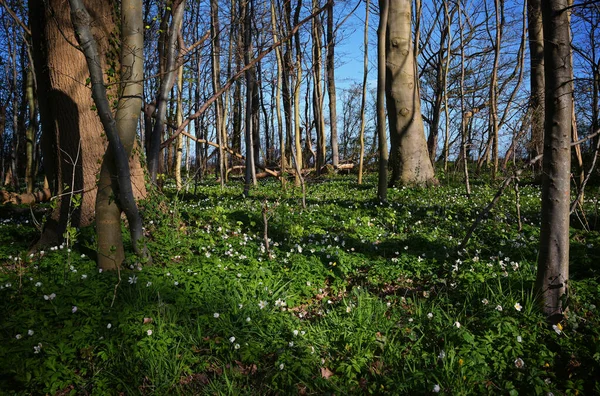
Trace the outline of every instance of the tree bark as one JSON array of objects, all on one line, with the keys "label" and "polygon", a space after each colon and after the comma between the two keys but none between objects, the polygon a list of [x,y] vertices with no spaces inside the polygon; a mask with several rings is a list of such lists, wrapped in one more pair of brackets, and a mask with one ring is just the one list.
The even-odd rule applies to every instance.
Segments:
[{"label": "tree bark", "polygon": [[[322,24],[319,16],[312,19],[313,57],[313,76],[314,80],[313,99],[313,113],[316,132],[317,144],[316,160],[315,163],[317,176],[321,175],[321,168],[325,165],[326,153],[326,147],[325,124],[323,112],[323,88],[321,82],[321,63],[322,53],[321,48]],[[319,0],[313,0],[313,13],[319,9]]]},{"label": "tree bark", "polygon": [[25,137],[26,143],[26,170],[25,174],[26,184],[26,191],[28,194],[32,194],[34,189],[36,174],[35,162],[36,142],[35,136],[37,129],[36,107],[35,94],[34,90],[33,65],[31,65],[27,73],[26,95],[29,111],[29,124],[27,128]]},{"label": "tree bark", "polygon": [[166,52],[167,58],[165,67],[164,76],[161,80],[158,96],[156,102],[156,119],[151,136],[146,138],[149,140],[149,149],[147,154],[148,164],[148,169],[151,181],[156,185],[159,168],[159,159],[161,156],[161,141],[165,125],[167,107],[168,105],[168,96],[175,82],[177,69],[175,67],[177,55],[176,47],[177,37],[181,27],[186,0],[177,0],[172,4],[173,16],[168,35],[166,46]]},{"label": "tree bark", "polygon": [[[41,143],[43,154],[43,167],[54,195],[58,195],[57,206],[46,223],[37,246],[55,245],[61,241],[68,221],[75,227],[83,227],[91,224],[94,218],[96,195],[96,175],[100,168],[100,163],[107,143],[102,136],[103,129],[96,111],[92,109],[94,104],[85,80],[89,74],[83,54],[71,44],[76,42],[70,18],[68,0],[30,0],[28,6],[31,24],[33,49],[42,131]],[[109,48],[108,37],[113,30],[112,7],[105,1],[88,1],[87,5],[94,10],[95,19],[93,30],[101,48],[105,50]],[[81,205],[77,208],[72,208],[70,196],[67,192],[81,195]],[[106,70],[108,66],[105,58],[101,56],[101,66]]]},{"label": "tree bark", "polygon": [[378,184],[378,198],[381,203],[387,201],[388,148],[387,147],[385,95],[386,93],[386,44],[387,28],[389,12],[389,0],[379,0],[379,17],[378,36],[377,59],[378,63],[377,96],[376,102],[377,112],[377,128],[379,161]]},{"label": "tree bark", "polygon": [[368,44],[369,12],[370,0],[366,0],[365,11],[365,23],[363,43],[364,48],[363,71],[362,94],[360,115],[361,113],[361,120],[359,136],[360,150],[359,158],[358,181],[358,185],[362,184],[364,164],[364,136],[366,120],[365,119],[365,111],[367,95],[368,62]]},{"label": "tree bark", "polygon": [[[326,62],[327,82],[329,103],[330,121],[330,141],[332,153],[332,164],[335,169],[339,166],[339,148],[338,141],[337,118],[337,98],[335,78],[335,47],[334,22],[333,13],[335,1],[331,1],[330,5],[327,10],[327,47]],[[368,13],[369,2],[367,0],[366,8]],[[368,20],[364,22],[367,27],[368,25]]]},{"label": "tree bark", "polygon": [[551,323],[560,320],[566,308],[564,297],[568,295],[569,261],[569,207],[571,150],[570,145],[572,122],[572,63],[570,47],[570,28],[568,11],[563,10],[569,5],[568,0],[543,0],[542,5],[544,40],[544,73],[547,92],[545,99],[545,119],[540,242],[536,288],[541,299],[542,307]]},{"label": "tree bark", "polygon": [[[92,97],[97,108],[99,117],[109,141],[108,149],[103,162],[103,173],[109,172],[108,180],[114,180],[110,184],[114,192],[118,208],[124,212],[128,221],[133,249],[137,255],[145,260],[150,260],[147,249],[143,241],[143,232],[141,218],[134,198],[128,157],[133,147],[142,101],[142,87],[140,82],[130,84],[133,73],[138,81],[143,72],[143,63],[140,54],[143,48],[142,36],[142,9],[140,0],[125,0],[123,18],[125,18],[123,25],[124,38],[121,49],[124,53],[122,60],[122,79],[126,82],[121,103],[117,111],[117,117],[120,121],[119,126],[113,117],[106,91],[97,44],[91,30],[92,20],[82,0],[69,0],[72,20],[77,39],[86,58],[92,87]],[[108,236],[112,240],[112,236],[105,235],[106,228],[98,234],[99,258],[99,265],[103,264],[113,269],[119,268],[120,262],[109,260],[104,263],[101,247],[106,248],[104,237]],[[121,229],[112,223],[108,225],[113,232]],[[103,189],[96,202],[101,199],[108,189]],[[122,246],[115,246],[117,250],[122,250]],[[97,222],[102,226],[102,222]]]},{"label": "tree bark", "polygon": [[[303,166],[302,153],[300,119],[300,97],[302,78],[302,44],[300,38],[300,33],[297,31],[294,35],[294,39],[296,55],[296,62],[294,66],[296,70],[296,75],[293,88],[294,108],[294,128],[295,150],[295,157],[296,167],[301,170]],[[298,24],[300,12],[302,5],[302,0],[298,0],[296,6],[294,13],[294,27]],[[297,186],[302,184],[301,176],[297,171],[295,182]]]},{"label": "tree bark", "polygon": [[[545,89],[544,66],[544,33],[542,19],[542,0],[527,0],[528,9],[527,11],[530,57],[530,87],[531,93],[530,106],[532,110],[531,131],[531,138],[529,144],[529,149],[530,157],[535,158],[538,154],[543,154],[544,142],[544,123]],[[534,169],[539,170],[541,162],[534,166]]]},{"label": "tree bark", "polygon": [[[218,0],[210,0],[211,15],[211,34],[212,38],[211,43],[211,59],[212,83],[213,93],[216,94],[221,89],[220,78],[221,71],[220,60],[220,35],[219,12],[219,7]],[[218,158],[219,164],[219,171],[221,187],[224,188],[225,178],[225,157],[223,149],[223,126],[224,120],[222,116],[223,111],[222,98],[218,98],[215,102],[215,130],[219,147],[219,154]]]},{"label": "tree bark", "polygon": [[428,155],[420,103],[418,84],[418,77],[416,72],[411,29],[411,0],[390,1],[385,44],[386,62],[386,98],[390,128],[391,153],[390,160],[392,172],[390,186],[401,185],[430,185],[437,184],[432,165]]},{"label": "tree bark", "polygon": [[[284,70],[281,50],[278,46],[275,50],[277,65],[276,91],[275,98],[275,109],[277,120],[277,127],[280,146],[280,159],[281,179],[282,187],[285,188],[285,174],[287,165],[286,158],[286,141],[284,136],[283,119],[281,112],[281,94],[283,77],[289,82],[289,76]],[[276,18],[275,0],[271,0],[271,25],[273,32],[273,41],[277,42],[278,40]],[[287,125],[290,117],[288,113],[286,116],[286,131],[288,131]],[[288,92],[288,105],[289,107],[289,90]],[[287,84],[286,84],[284,89],[288,89]]]}]

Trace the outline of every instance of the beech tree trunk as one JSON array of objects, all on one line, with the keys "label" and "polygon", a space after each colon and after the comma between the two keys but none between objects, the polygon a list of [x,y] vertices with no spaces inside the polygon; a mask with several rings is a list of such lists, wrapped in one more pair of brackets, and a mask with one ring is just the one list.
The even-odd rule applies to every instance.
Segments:
[{"label": "beech tree trunk", "polygon": [[390,136],[391,148],[390,161],[392,173],[390,182],[390,186],[401,185],[432,185],[437,183],[427,149],[418,88],[418,76],[416,72],[413,43],[411,29],[411,12],[412,4],[411,0],[389,1],[389,12],[387,20],[386,47],[386,98],[390,130]]},{"label": "beech tree trunk", "polygon": [[[531,138],[529,144],[529,149],[530,157],[534,158],[540,154],[543,154],[544,142],[544,121],[545,91],[544,64],[544,33],[542,19],[542,0],[527,0],[527,11],[530,59],[530,87],[531,93],[530,106],[532,110],[531,129]],[[539,169],[541,162],[537,162],[534,168]]]},{"label": "beech tree trunk", "polygon": [[[315,163],[317,176],[321,175],[321,168],[325,165],[326,149],[325,124],[323,112],[323,90],[321,82],[321,63],[322,53],[321,48],[322,24],[319,17],[314,17],[312,21],[313,49],[313,76],[314,80],[313,99],[313,113],[316,133],[317,145],[316,159]],[[313,12],[320,8],[319,0],[313,0]],[[307,144],[311,141],[307,139]]]},{"label": "beech tree trunk", "polygon": [[377,117],[377,130],[379,161],[378,184],[378,198],[380,202],[385,202],[387,198],[388,153],[386,127],[386,110],[385,106],[386,82],[386,46],[387,26],[389,10],[389,0],[379,0],[379,9],[380,13],[379,17],[378,34],[377,61],[378,66],[376,107]]},{"label": "beech tree trunk", "polygon": [[[69,0],[73,25],[77,40],[86,58],[92,89],[92,97],[109,143],[103,162],[102,171],[104,178],[102,187],[99,191],[96,208],[98,215],[104,209],[112,210],[111,216],[118,221],[106,223],[98,221],[100,231],[98,236],[99,255],[98,259],[99,265],[105,265],[110,269],[117,269],[121,264],[110,257],[105,261],[102,249],[108,248],[109,257],[115,251],[123,250],[121,240],[119,246],[107,246],[106,239],[115,240],[113,234],[120,234],[120,210],[126,215],[129,225],[132,246],[136,254],[147,262],[150,258],[143,240],[142,220],[135,201],[131,179],[129,162],[128,158],[134,145],[138,121],[140,116],[142,100],[142,84],[139,78],[143,73],[143,63],[140,55],[143,51],[142,22],[142,7],[141,0],[123,0],[122,24],[123,41],[121,49],[122,58],[121,81],[125,84],[117,112],[118,124],[113,116],[104,82],[97,42],[91,31],[92,19],[82,0]],[[113,209],[115,205],[109,201],[113,193],[117,209]],[[106,194],[111,186],[112,194]],[[103,201],[108,198],[108,205]],[[136,82],[131,78],[136,76]]]},{"label": "beech tree trunk", "polygon": [[[76,43],[70,17],[68,0],[30,0],[28,8],[30,15],[33,51],[38,92],[40,116],[42,127],[42,146],[44,171],[57,198],[58,205],[46,223],[38,246],[54,245],[61,242],[68,220],[74,228],[90,225],[94,219],[96,195],[96,177],[106,145],[102,127],[97,112],[92,109],[94,105],[86,79],[89,75],[84,55],[70,43]],[[101,64],[104,70],[108,68],[104,54],[109,47],[108,36],[114,29],[110,1],[85,1],[96,16],[92,30],[101,49]],[[81,205],[77,208],[72,207],[70,193],[81,195]],[[137,187],[143,188],[143,173],[135,178]]]},{"label": "beech tree trunk", "polygon": [[165,126],[169,94],[175,82],[177,69],[175,68],[177,53],[176,48],[177,36],[181,27],[186,0],[176,0],[172,6],[173,17],[171,25],[169,29],[168,38],[165,44],[166,48],[166,57],[165,74],[162,78],[156,103],[156,119],[151,136],[146,138],[149,140],[147,156],[148,164],[148,169],[151,181],[156,184],[159,171],[159,159],[161,157],[161,141]]},{"label": "beech tree trunk", "polygon": [[[332,153],[332,164],[335,169],[339,166],[339,150],[337,124],[337,97],[335,79],[335,47],[334,22],[333,13],[335,1],[332,0],[327,10],[327,47],[326,62],[327,84],[329,102],[330,124],[330,141]],[[369,2],[367,0],[366,8],[368,13]],[[364,22],[368,27],[368,20]]]},{"label": "beech tree trunk", "polygon": [[364,164],[364,136],[366,120],[365,119],[365,111],[367,95],[368,62],[368,52],[369,12],[370,0],[366,0],[365,11],[365,25],[363,37],[364,54],[363,63],[363,77],[362,88],[361,107],[360,112],[361,116],[361,120],[359,136],[360,151],[359,155],[358,184],[362,184]]},{"label": "beech tree trunk", "polygon": [[570,27],[568,11],[563,10],[569,5],[568,0],[543,0],[542,4],[544,39],[544,73],[547,90],[545,100],[545,121],[540,240],[536,286],[544,311],[551,322],[560,320],[566,308],[564,297],[568,295],[569,261],[569,215],[571,150],[570,146],[572,122],[572,63],[570,41]]}]

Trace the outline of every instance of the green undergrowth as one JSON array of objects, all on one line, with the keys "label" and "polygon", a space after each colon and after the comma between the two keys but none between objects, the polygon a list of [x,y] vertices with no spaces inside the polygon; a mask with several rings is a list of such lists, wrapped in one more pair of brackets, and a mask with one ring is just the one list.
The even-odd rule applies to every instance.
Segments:
[{"label": "green undergrowth", "polygon": [[[224,188],[202,184],[193,192],[153,196],[141,206],[154,266],[141,268],[132,255],[120,273],[100,273],[89,253],[95,246],[93,229],[79,230],[74,247],[58,246],[29,256],[26,249],[37,233],[27,216],[0,219],[0,394],[390,394],[590,394],[600,392],[600,329],[599,310],[600,233],[573,226],[571,244],[571,290],[569,315],[556,329],[548,326],[535,303],[533,291],[539,234],[540,187],[524,183],[520,189],[522,228],[519,232],[514,194],[508,191],[477,229],[465,249],[457,248],[470,225],[495,194],[497,187],[475,183],[472,196],[467,198],[460,184],[426,189],[391,189],[388,204],[376,203],[375,178],[358,187],[353,177],[336,177],[308,184],[307,209],[300,208],[300,192],[290,185],[284,192],[276,181],[265,181],[244,200],[241,185],[234,181]],[[586,196],[585,212],[590,220],[597,208],[597,191]],[[268,218],[269,249],[265,246],[263,210]]]}]

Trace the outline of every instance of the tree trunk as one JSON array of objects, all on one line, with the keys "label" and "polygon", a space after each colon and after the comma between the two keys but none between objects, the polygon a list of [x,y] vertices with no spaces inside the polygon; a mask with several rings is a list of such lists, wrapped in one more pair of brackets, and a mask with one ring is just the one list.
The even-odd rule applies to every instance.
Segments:
[{"label": "tree trunk", "polygon": [[460,0],[457,4],[458,10],[457,9],[458,16],[460,40],[460,53],[461,57],[460,78],[460,102],[461,124],[461,128],[460,132],[461,136],[461,142],[460,157],[462,160],[463,171],[466,195],[470,196],[471,192],[468,167],[469,153],[469,138],[467,122],[467,117],[465,105],[465,59],[464,36],[464,26],[462,20],[462,14],[461,3]]},{"label": "tree trunk", "polygon": [[490,103],[490,107],[489,130],[491,143],[492,171],[492,179],[495,180],[498,169],[498,150],[499,142],[498,107],[498,70],[500,58],[500,54],[502,34],[502,26],[501,22],[504,17],[504,9],[503,0],[494,0],[495,14],[495,41],[493,42],[494,54],[494,58],[490,86],[490,93],[489,97]]},{"label": "tree trunk", "polygon": [[387,84],[386,81],[386,47],[387,27],[390,5],[388,0],[379,0],[379,9],[380,13],[379,17],[378,36],[377,59],[378,67],[377,90],[377,98],[376,102],[377,112],[377,131],[379,159],[378,186],[378,198],[381,203],[387,201],[387,183],[388,161],[386,122],[385,93]]},{"label": "tree trunk", "polygon": [[26,192],[29,194],[33,193],[35,182],[36,171],[35,164],[36,141],[35,136],[37,129],[36,104],[34,88],[33,65],[31,65],[27,73],[26,95],[29,111],[29,124],[26,131],[26,170],[25,174],[26,184]]},{"label": "tree trunk", "polygon": [[368,62],[368,47],[369,43],[368,39],[369,17],[369,12],[370,0],[366,0],[365,11],[365,23],[363,44],[364,48],[363,71],[362,94],[360,115],[361,113],[361,119],[359,139],[360,147],[358,178],[358,185],[362,184],[364,164],[364,136],[366,120],[365,119],[365,111],[367,95]]},{"label": "tree trunk", "polygon": [[[280,46],[275,51],[277,66],[277,75],[275,101],[275,109],[277,120],[277,127],[280,146],[280,159],[281,179],[282,187],[285,188],[285,174],[287,165],[286,160],[286,148],[283,125],[282,125],[281,102],[282,81],[284,77],[289,82],[289,75],[284,71],[283,64],[283,60]],[[271,25],[273,32],[273,41],[278,42],[276,19],[276,15],[275,0],[271,0]],[[286,116],[286,132],[289,118],[290,118],[288,113]],[[288,107],[289,105],[289,90],[288,92]],[[286,84],[284,89],[288,89],[287,84]]]},{"label": "tree trunk", "polygon": [[[256,87],[255,80],[256,76],[254,68],[248,68],[245,73],[246,81],[246,107],[245,128],[246,164],[244,189],[243,194],[248,197],[251,184],[256,186],[255,158],[253,137],[254,133],[253,129],[255,125],[253,121],[254,107],[254,99]],[[251,28],[252,14],[253,9],[252,0],[243,0],[240,4],[243,21],[243,41],[244,61],[245,65],[250,64],[252,57],[252,32]]]},{"label": "tree trunk", "polygon": [[[84,55],[70,43],[76,42],[69,14],[68,0],[30,0],[29,4],[33,49],[42,131],[43,166],[54,195],[58,195],[57,205],[45,225],[39,246],[54,245],[61,241],[68,222],[74,227],[82,227],[91,224],[94,218],[96,195],[96,176],[100,168],[99,164],[105,151],[106,141],[102,136],[103,129],[96,111],[92,109],[94,104],[85,80],[89,74]],[[97,17],[94,32],[101,48],[105,50],[109,48],[108,37],[114,29],[110,2],[89,0],[87,4]],[[81,195],[81,205],[75,209],[71,203],[71,194]],[[101,66],[105,70],[109,68],[103,56]]]},{"label": "tree trunk", "polygon": [[[300,123],[300,97],[302,78],[302,45],[299,31],[294,36],[296,55],[296,61],[295,65],[296,73],[293,90],[294,94],[294,123],[295,155],[296,167],[301,170],[303,166],[302,157],[301,132]],[[300,12],[302,5],[302,0],[298,0],[294,14],[294,27],[298,24]],[[300,174],[296,171],[296,176],[295,183],[297,186],[301,184]]]},{"label": "tree trunk", "polygon": [[177,69],[175,68],[177,53],[176,48],[177,36],[181,27],[186,0],[177,0],[172,4],[173,14],[172,22],[169,29],[168,38],[166,45],[166,59],[165,74],[161,81],[158,96],[156,102],[156,117],[151,136],[147,138],[149,141],[149,149],[147,154],[148,162],[148,169],[151,181],[156,185],[159,168],[159,159],[161,156],[161,141],[164,130],[168,103],[168,96],[175,82]]},{"label": "tree trunk", "polygon": [[392,172],[390,185],[428,185],[437,184],[432,165],[428,155],[421,110],[411,31],[411,0],[399,0],[389,2],[389,12],[387,21],[386,48],[386,100],[390,125],[391,151],[390,159]]},{"label": "tree trunk", "polygon": [[[317,176],[321,175],[321,170],[325,164],[326,154],[326,147],[325,124],[323,112],[323,89],[321,83],[321,48],[322,26],[319,16],[312,19],[313,57],[313,76],[314,80],[313,99],[313,114],[315,126],[317,143],[316,161],[315,162]],[[313,12],[320,9],[319,0],[313,0]]]},{"label": "tree trunk", "polygon": [[[211,43],[211,59],[212,81],[213,94],[215,94],[221,89],[220,78],[221,71],[220,62],[220,36],[219,9],[218,0],[210,0],[211,15],[211,34],[212,38]],[[223,126],[224,120],[222,116],[222,99],[220,96],[215,102],[215,120],[214,124],[217,137],[217,141],[219,145],[218,165],[220,185],[223,189],[225,180],[225,155],[223,149]]]},{"label": "tree trunk", "polygon": [[[543,153],[544,143],[544,122],[545,90],[544,65],[544,33],[542,19],[542,0],[527,0],[528,6],[528,14],[527,12],[530,55],[530,85],[531,93],[530,106],[532,110],[531,131],[531,138],[529,144],[529,148],[530,158],[534,158]],[[533,168],[539,170],[542,162],[539,160]]]},{"label": "tree trunk", "polygon": [[[336,1],[332,0],[327,10],[327,47],[326,62],[327,82],[329,103],[330,121],[330,141],[332,153],[332,164],[335,169],[339,166],[339,151],[338,142],[337,119],[337,100],[335,78],[335,42],[334,27],[333,8]],[[369,4],[367,0],[366,8],[368,13]],[[367,27],[368,25],[368,20],[364,22]]]},{"label": "tree trunk", "polygon": [[[179,134],[176,139],[175,149],[174,170],[177,191],[181,190],[183,185],[182,182],[181,170],[182,164],[183,142],[183,135]],[[176,115],[176,125],[181,125],[183,118],[183,65],[178,66],[177,81],[177,92]]]},{"label": "tree trunk", "polygon": [[545,0],[542,7],[544,38],[544,73],[547,90],[545,101],[545,121],[540,242],[536,288],[541,299],[543,309],[550,321],[555,322],[561,319],[566,307],[564,298],[568,293],[569,263],[569,215],[571,150],[570,145],[572,122],[572,63],[570,47],[570,28],[568,12],[563,10],[569,5],[568,0]]},{"label": "tree trunk", "polygon": [[[116,116],[120,123],[113,118],[105,86],[97,42],[91,31],[92,19],[82,0],[70,0],[71,16],[77,40],[86,58],[92,87],[92,96],[109,143],[103,162],[102,174],[108,169],[108,178],[104,177],[104,182],[112,187],[119,214],[121,209],[126,215],[129,225],[132,247],[140,259],[150,260],[147,249],[143,241],[143,233],[141,217],[135,201],[132,184],[128,157],[133,149],[142,102],[142,84],[139,77],[143,75],[143,64],[140,60],[143,47],[143,36],[142,5],[140,0],[124,0],[123,24],[123,42],[121,48],[122,56],[121,82],[125,83]],[[101,247],[106,248],[104,232],[98,232],[99,264],[103,261]],[[113,233],[120,233],[120,223],[111,224]],[[114,269],[119,268],[120,262],[103,262]],[[99,201],[109,188],[103,188],[97,199],[97,210]],[[115,246],[116,250],[122,250],[122,246]],[[107,237],[112,240],[113,236]]]}]

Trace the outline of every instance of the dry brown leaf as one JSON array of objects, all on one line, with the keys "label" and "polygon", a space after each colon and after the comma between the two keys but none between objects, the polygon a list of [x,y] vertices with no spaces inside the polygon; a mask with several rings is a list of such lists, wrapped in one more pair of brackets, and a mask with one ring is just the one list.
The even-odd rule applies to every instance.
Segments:
[{"label": "dry brown leaf", "polygon": [[332,371],[325,367],[321,367],[320,369],[322,378],[327,379],[328,379],[335,374]]}]

